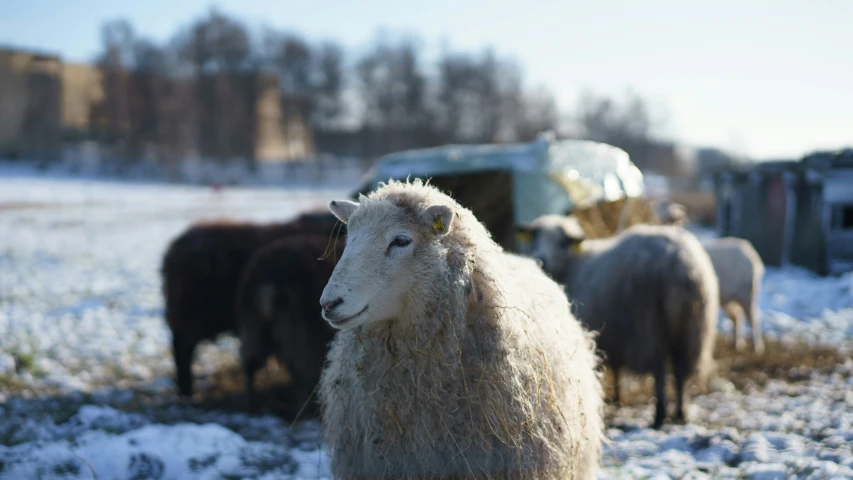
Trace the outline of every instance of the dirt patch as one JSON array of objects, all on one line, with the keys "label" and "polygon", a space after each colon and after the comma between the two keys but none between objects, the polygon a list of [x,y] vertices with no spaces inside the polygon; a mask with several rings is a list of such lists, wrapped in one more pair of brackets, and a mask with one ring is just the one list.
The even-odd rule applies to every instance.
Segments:
[{"label": "dirt patch", "polygon": [[811,372],[830,373],[849,357],[833,348],[810,346],[801,341],[781,343],[777,341],[767,341],[764,355],[756,355],[750,347],[742,352],[736,351],[729,335],[718,339],[714,354],[719,374],[733,383],[741,390],[753,385],[762,386],[772,379],[781,379],[793,382],[808,380]]},{"label": "dirt patch", "polygon": [[38,202],[0,202],[0,212],[15,210],[33,209],[37,209],[54,208],[59,206],[57,204],[53,204]]},{"label": "dirt patch", "polygon": [[[245,392],[245,377],[239,362],[224,364],[223,367],[212,373],[208,380],[210,387],[204,391],[205,396],[227,395]],[[269,358],[266,366],[258,371],[255,377],[255,387],[260,391],[290,385],[290,378],[286,365],[280,364],[272,358]]]},{"label": "dirt patch", "polygon": [[[317,417],[316,402],[307,405],[299,404],[292,400],[291,383],[287,367],[270,358],[265,368],[258,371],[255,377],[255,387],[258,403],[257,413],[273,414],[288,419]],[[239,363],[235,362],[223,365],[206,378],[200,376],[199,380],[206,380],[207,386],[198,388],[193,402],[203,408],[243,411],[247,406],[247,399],[245,395],[245,376]]]},{"label": "dirt patch", "polygon": [[[746,351],[736,352],[730,335],[719,335],[715,346],[716,382],[729,383],[740,392],[759,389],[773,379],[793,383],[808,382],[813,372],[826,374],[836,371],[837,366],[844,363],[849,356],[831,348],[809,346],[801,342],[788,343],[766,340],[764,355],[754,354],[750,343]],[[177,399],[172,387],[158,393],[125,385],[120,387],[135,392],[133,400],[120,406],[121,410],[134,411],[178,405],[192,406],[206,411],[217,410],[245,412],[247,405],[244,389],[244,376],[237,360],[224,363],[209,376],[199,375],[195,397],[191,400]],[[271,358],[266,367],[258,372],[256,380],[259,407],[254,413],[275,415],[290,421],[296,418],[317,418],[316,402],[307,405],[298,405],[291,400],[290,381],[286,366],[280,366]],[[654,383],[651,375],[635,376],[625,373],[621,383],[621,405],[628,407],[654,404]],[[42,390],[35,392],[25,385],[8,378],[0,378],[0,390],[5,398],[21,397],[28,398],[38,395],[59,393]],[[619,409],[610,402],[613,392],[613,374],[607,369],[604,380],[604,391],[608,401],[606,418],[613,418]],[[708,392],[691,380],[687,387],[691,397]],[[675,397],[671,375],[667,383],[667,395],[672,401]]]},{"label": "dirt patch", "polygon": [[[810,346],[800,341],[783,343],[765,340],[765,351],[762,356],[754,353],[750,342],[744,351],[739,352],[735,349],[730,335],[719,335],[716,342],[714,354],[717,379],[731,382],[738,391],[746,391],[766,385],[768,381],[776,379],[794,383],[808,381],[813,372],[828,374],[834,371],[837,365],[844,363],[849,356],[829,347],[818,347]],[[651,375],[637,376],[630,377],[624,373],[621,383],[621,403],[626,406],[650,404],[654,403],[654,382]],[[608,369],[605,375],[605,395],[609,401],[614,393],[612,372]],[[701,388],[691,379],[688,392],[693,396],[708,392],[707,388]],[[671,399],[675,398],[672,375],[667,380],[667,396]]]}]

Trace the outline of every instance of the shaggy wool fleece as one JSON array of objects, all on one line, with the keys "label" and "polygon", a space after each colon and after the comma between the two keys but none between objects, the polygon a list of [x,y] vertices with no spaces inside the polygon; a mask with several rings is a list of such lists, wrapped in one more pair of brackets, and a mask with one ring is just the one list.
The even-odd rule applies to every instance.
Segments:
[{"label": "shaggy wool fleece", "polygon": [[[527,227],[534,239],[533,255],[542,260],[545,270],[565,285],[567,295],[576,305],[576,313],[585,326],[598,333],[597,345],[617,378],[621,369],[641,374],[652,373],[655,378],[657,402],[654,427],[661,427],[666,415],[665,376],[667,362],[672,364],[677,394],[675,418],[682,421],[687,400],[684,388],[686,378],[694,374],[702,384],[714,368],[713,353],[719,304],[718,281],[711,260],[696,237],[679,226],[636,225],[611,238],[585,240],[583,231],[574,216],[542,216]],[[615,400],[619,397],[617,380]]]},{"label": "shaggy wool fleece", "polygon": [[[393,318],[341,330],[333,342],[319,390],[325,436],[335,477],[350,479],[428,479],[437,478],[595,479],[603,442],[602,391],[593,338],[573,317],[565,293],[531,260],[504,252],[470,211],[433,187],[415,181],[411,183],[390,182],[359,201],[360,205],[348,219],[348,244],[336,270],[365,254],[363,236],[401,223],[418,232],[409,287],[400,299],[401,311]],[[434,235],[435,221],[423,216],[430,205],[446,205],[453,211],[453,221],[445,235]],[[329,283],[347,281],[333,276]]]}]

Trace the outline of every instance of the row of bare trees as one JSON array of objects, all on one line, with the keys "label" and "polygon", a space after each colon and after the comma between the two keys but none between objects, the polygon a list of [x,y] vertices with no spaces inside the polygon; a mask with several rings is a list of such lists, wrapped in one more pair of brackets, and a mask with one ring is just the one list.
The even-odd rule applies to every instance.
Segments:
[{"label": "row of bare trees", "polygon": [[240,24],[219,14],[213,14],[180,32],[165,46],[160,46],[136,34],[129,22],[122,20],[107,23],[102,30],[103,50],[97,61],[102,73],[104,100],[92,115],[93,133],[117,148],[119,157],[128,160],[134,160],[153,152],[168,158],[179,158],[191,151],[205,158],[227,159],[238,158],[253,159],[257,122],[258,95],[263,85],[263,78],[255,60],[248,33]]},{"label": "row of bare trees", "polygon": [[238,157],[253,159],[260,105],[259,96],[269,87],[277,87],[283,121],[296,118],[310,126],[317,151],[371,157],[399,149],[454,143],[523,141],[531,139],[537,132],[555,127],[558,119],[556,102],[546,90],[526,90],[519,66],[489,50],[479,53],[445,51],[430,65],[424,61],[420,44],[416,38],[378,36],[371,49],[351,60],[341,46],[332,42],[312,43],[295,34],[273,30],[253,31],[236,19],[214,9],[174,35],[171,40],[160,46],[137,33],[126,20],[111,21],[102,28],[103,49],[98,58],[105,98],[92,117],[92,134],[122,149],[127,159],[142,157],[152,147],[178,156],[193,149],[204,158],[228,159]]},{"label": "row of bare trees", "polygon": [[[481,52],[442,50],[434,61],[426,62],[418,38],[378,35],[372,46],[356,57],[334,42],[311,42],[295,34],[271,29],[252,31],[240,21],[213,9],[176,33],[169,41],[159,45],[136,33],[129,22],[122,20],[106,23],[102,29],[103,49],[97,61],[102,71],[105,99],[93,116],[91,132],[118,148],[123,159],[137,159],[153,151],[169,158],[179,158],[191,151],[205,158],[254,160],[260,120],[265,114],[261,97],[271,89],[275,90],[282,124],[295,120],[308,125],[316,152],[359,156],[368,160],[386,152],[454,143],[493,143],[529,141],[542,131],[557,128],[561,115],[551,92],[526,86],[521,66],[489,49]],[[621,146],[641,162],[664,144],[653,139],[657,127],[644,100],[635,95],[622,102],[586,94],[573,117],[578,136]]]}]

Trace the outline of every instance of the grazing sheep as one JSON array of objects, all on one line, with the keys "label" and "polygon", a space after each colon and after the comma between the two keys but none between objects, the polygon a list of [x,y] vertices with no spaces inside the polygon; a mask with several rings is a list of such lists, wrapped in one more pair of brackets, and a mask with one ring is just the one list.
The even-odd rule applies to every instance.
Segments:
[{"label": "grazing sheep", "polygon": [[236,332],[235,297],[240,274],[253,253],[265,244],[295,233],[315,233],[329,235],[338,221],[329,213],[307,212],[286,223],[259,224],[220,220],[197,223],[173,240],[165,253],[161,269],[163,294],[165,298],[165,317],[173,336],[173,351],[179,395],[191,397],[193,380],[191,366],[195,348],[200,341],[213,339],[223,332]]},{"label": "grazing sheep", "polygon": [[324,318],[338,330],[320,384],[321,411],[334,477],[349,479],[428,479],[451,478],[535,479],[595,478],[603,436],[602,393],[592,337],[571,314],[568,302],[561,289],[528,259],[503,252],[469,210],[433,187],[416,180],[412,183],[391,182],[357,202],[331,201],[330,210],[349,226],[347,245],[321,298]]},{"label": "grazing sheep", "polygon": [[577,317],[589,328],[598,332],[597,342],[613,372],[616,385],[614,400],[619,403],[619,373],[622,368],[638,373],[653,373],[655,380],[656,407],[653,428],[661,427],[666,415],[665,378],[667,359],[672,363],[677,393],[676,419],[683,420],[686,398],[684,387],[685,379],[696,371],[703,381],[712,363],[712,352],[716,331],[716,320],[719,309],[717,278],[707,254],[694,236],[680,227],[641,225],[632,226],[616,236],[604,239],[587,239],[576,218],[546,215],[523,227],[532,235],[533,247],[531,254],[541,262],[543,269],[565,286],[567,294],[577,307]]},{"label": "grazing sheep", "polygon": [[732,237],[704,240],[703,245],[708,253],[716,271],[719,281],[720,306],[734,325],[735,346],[738,351],[745,349],[745,341],[741,335],[742,317],[744,314],[752,330],[754,351],[758,354],[763,354],[764,348],[760,320],[758,313],[757,304],[765,269],[760,256],[749,241]]},{"label": "grazing sheep", "polygon": [[[280,361],[287,364],[291,380],[292,400],[297,409],[304,407],[319,382],[329,343],[337,331],[324,321],[317,306],[323,289],[331,276],[337,259],[343,249],[342,239],[331,245],[329,235],[307,234],[296,234],[274,242],[258,250],[244,269],[237,295],[237,324],[241,342],[240,349],[242,364],[246,379],[246,392],[251,409],[255,407],[254,377],[270,355],[275,354]],[[337,250],[337,256],[320,259],[328,250]]]}]

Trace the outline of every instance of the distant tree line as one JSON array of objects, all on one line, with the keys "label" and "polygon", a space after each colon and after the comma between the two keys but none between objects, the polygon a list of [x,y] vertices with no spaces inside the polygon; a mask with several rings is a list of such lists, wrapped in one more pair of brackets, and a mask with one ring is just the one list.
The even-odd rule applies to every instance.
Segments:
[{"label": "distant tree line", "polygon": [[120,149],[129,160],[141,157],[151,145],[177,155],[193,147],[201,157],[226,160],[240,156],[253,161],[260,93],[271,83],[278,89],[282,123],[294,118],[310,126],[316,152],[353,155],[369,158],[396,150],[456,143],[530,141],[538,131],[555,128],[558,118],[555,100],[547,91],[525,91],[521,69],[514,62],[500,57],[490,50],[479,53],[444,51],[434,65],[426,65],[417,39],[407,37],[392,39],[380,36],[366,52],[350,60],[342,47],[334,42],[310,42],[295,34],[273,30],[251,31],[242,22],[214,9],[173,35],[172,39],[161,46],[138,34],[127,20],[110,21],[102,27],[102,50],[96,61],[102,73],[104,97],[92,117],[92,134]]},{"label": "distant tree line", "polygon": [[262,105],[258,98],[272,85],[277,88],[282,123],[295,119],[309,126],[315,151],[371,159],[388,152],[455,143],[496,143],[530,141],[543,130],[556,130],[561,119],[569,118],[576,125],[575,135],[612,144],[640,154],[661,143],[653,137],[655,128],[645,102],[635,95],[622,105],[607,97],[584,96],[575,115],[562,118],[553,95],[548,90],[528,88],[519,64],[488,49],[477,53],[443,49],[435,61],[426,62],[418,39],[378,35],[372,45],[360,55],[349,54],[342,46],[332,41],[312,42],[296,34],[268,28],[254,32],[239,20],[214,9],[175,33],[169,41],[160,45],[138,34],[127,20],[115,20],[102,26],[103,49],[98,57],[105,97],[92,118],[92,134],[120,150],[122,158],[139,159],[154,145],[161,156],[179,158],[191,149],[203,158],[223,160],[243,157],[253,163]]}]

